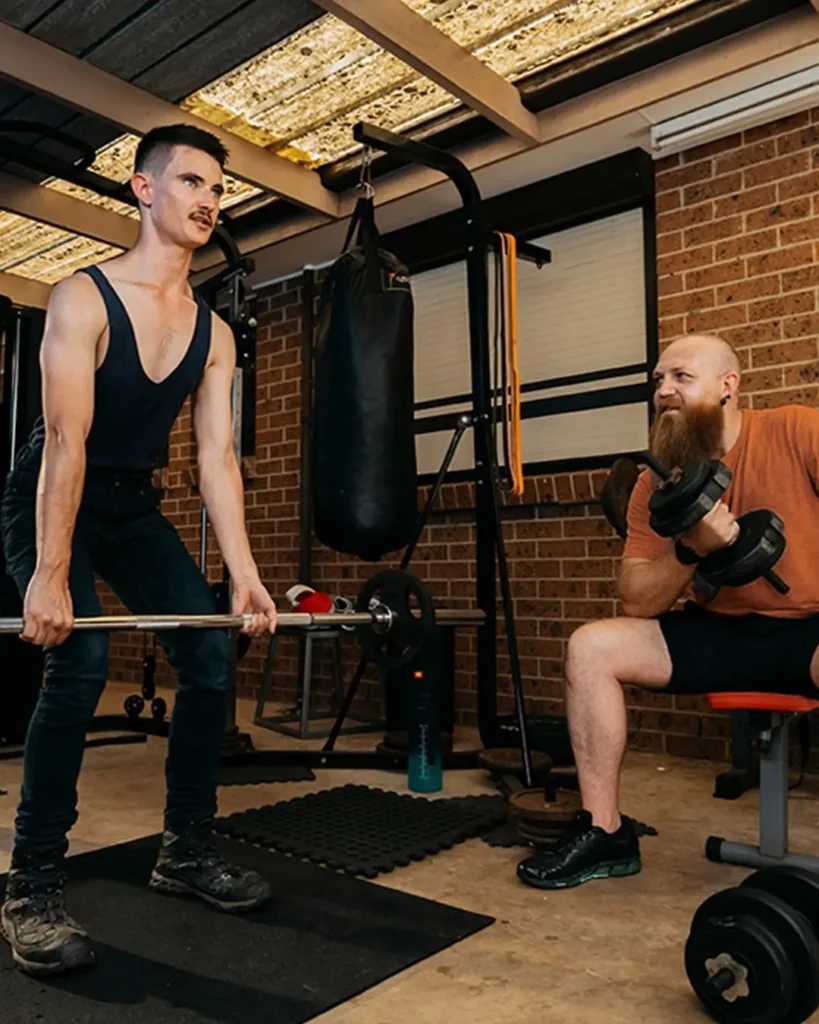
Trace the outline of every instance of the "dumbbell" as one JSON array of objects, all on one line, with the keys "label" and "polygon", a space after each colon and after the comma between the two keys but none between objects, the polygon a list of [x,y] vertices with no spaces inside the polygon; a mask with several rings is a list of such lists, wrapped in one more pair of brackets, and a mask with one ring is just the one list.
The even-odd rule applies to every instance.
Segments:
[{"label": "dumbbell", "polygon": [[[731,483],[731,470],[719,460],[698,460],[669,471],[649,452],[645,452],[641,458],[663,481],[655,490],[649,501],[650,525],[662,537],[676,537],[690,529],[714,508]],[[730,546],[708,555],[697,567],[700,578],[714,587],[745,585],[762,576],[780,593],[787,594],[791,588],[772,570],[786,549],[784,525],[780,517],[770,510],[763,509],[747,513],[737,519],[740,530],[737,540]]]},{"label": "dumbbell", "polygon": [[819,876],[803,868],[784,866],[764,868],[747,878],[737,887],[721,891],[708,898],[696,911],[685,947],[685,967],[692,988],[712,1018],[724,1024],[802,1024],[819,1008]]}]

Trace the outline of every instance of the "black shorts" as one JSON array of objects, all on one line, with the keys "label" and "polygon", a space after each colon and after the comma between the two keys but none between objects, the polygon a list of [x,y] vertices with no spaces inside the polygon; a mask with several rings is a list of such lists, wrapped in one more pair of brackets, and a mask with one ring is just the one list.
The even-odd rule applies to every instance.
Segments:
[{"label": "black shorts", "polygon": [[811,680],[810,664],[819,642],[819,614],[800,619],[786,619],[756,614],[733,616],[714,613],[690,601],[684,608],[660,615],[658,619],[672,661],[672,676],[666,692],[685,694],[742,691],[794,694],[819,699],[819,690]]}]

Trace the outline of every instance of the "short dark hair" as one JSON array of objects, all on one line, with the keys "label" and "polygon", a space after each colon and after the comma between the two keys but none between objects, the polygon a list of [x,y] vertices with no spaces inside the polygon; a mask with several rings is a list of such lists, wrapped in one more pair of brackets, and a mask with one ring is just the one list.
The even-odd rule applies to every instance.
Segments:
[{"label": "short dark hair", "polygon": [[134,172],[143,171],[148,164],[159,159],[163,168],[169,159],[172,148],[178,145],[188,146],[203,151],[215,159],[223,170],[228,156],[228,151],[220,139],[213,134],[196,126],[185,124],[174,124],[151,129],[141,140],[136,151],[134,165]]}]

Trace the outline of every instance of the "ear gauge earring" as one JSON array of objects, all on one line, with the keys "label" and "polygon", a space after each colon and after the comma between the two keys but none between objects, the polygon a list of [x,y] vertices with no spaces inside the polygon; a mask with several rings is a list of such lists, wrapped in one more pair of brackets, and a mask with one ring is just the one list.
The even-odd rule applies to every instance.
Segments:
[{"label": "ear gauge earring", "polygon": [[720,405],[724,406],[726,405],[730,398],[730,396],[726,395],[725,397],[724,395],[720,401]]}]

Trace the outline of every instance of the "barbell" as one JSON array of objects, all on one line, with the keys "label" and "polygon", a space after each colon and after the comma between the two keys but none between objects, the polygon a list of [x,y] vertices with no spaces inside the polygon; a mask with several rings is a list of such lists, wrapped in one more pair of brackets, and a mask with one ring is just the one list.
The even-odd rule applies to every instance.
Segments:
[{"label": "barbell", "polygon": [[[307,629],[318,627],[351,628],[355,630],[358,641],[370,661],[382,668],[396,669],[410,662],[421,648],[428,631],[436,625],[482,625],[486,615],[481,609],[454,609],[436,608],[425,586],[416,576],[403,570],[390,569],[379,572],[364,584],[355,605],[356,611],[319,613],[305,612],[282,612],[277,617],[277,627]],[[74,620],[72,630],[123,631],[162,631],[185,629],[241,628],[252,623],[253,615],[217,614],[185,615],[162,614],[80,617]],[[23,618],[0,618],[0,633],[22,633]]]}]

